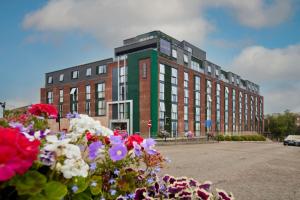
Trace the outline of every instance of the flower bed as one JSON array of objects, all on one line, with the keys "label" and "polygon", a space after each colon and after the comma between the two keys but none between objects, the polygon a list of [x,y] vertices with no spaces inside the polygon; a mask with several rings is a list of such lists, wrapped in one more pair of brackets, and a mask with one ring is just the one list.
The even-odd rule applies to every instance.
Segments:
[{"label": "flower bed", "polygon": [[104,127],[97,121],[85,115],[69,114],[70,122],[70,127],[68,131],[55,133],[47,128],[47,118],[57,116],[57,111],[52,105],[38,104],[32,106],[26,114],[16,115],[11,115],[0,123],[0,193],[1,199],[57,200],[66,199],[151,199],[233,199],[233,195],[221,190],[212,191],[210,182],[200,183],[191,178],[184,177],[176,178],[170,175],[158,176],[158,172],[168,162],[155,148],[155,141],[150,138],[145,139],[137,135],[122,134]]},{"label": "flower bed", "polygon": [[221,141],[266,141],[266,138],[264,136],[260,135],[235,135],[231,136],[229,135],[223,136],[225,135],[218,135],[217,137],[216,135],[216,140]]}]

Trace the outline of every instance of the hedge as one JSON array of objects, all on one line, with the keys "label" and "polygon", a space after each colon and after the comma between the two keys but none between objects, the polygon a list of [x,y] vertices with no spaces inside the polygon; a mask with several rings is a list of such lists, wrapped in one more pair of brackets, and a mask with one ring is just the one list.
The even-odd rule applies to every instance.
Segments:
[{"label": "hedge", "polygon": [[216,135],[216,140],[221,141],[264,141],[267,139],[264,136],[260,135],[236,135],[232,136],[228,135],[224,136],[225,135],[218,135],[217,137]]}]

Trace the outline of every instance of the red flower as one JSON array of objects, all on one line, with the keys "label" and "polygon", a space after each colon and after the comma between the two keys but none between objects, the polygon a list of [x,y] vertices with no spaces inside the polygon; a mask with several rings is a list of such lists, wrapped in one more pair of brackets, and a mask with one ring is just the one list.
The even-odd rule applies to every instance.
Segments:
[{"label": "red flower", "polygon": [[128,149],[129,150],[133,148],[133,142],[137,142],[135,143],[140,144],[143,142],[144,139],[139,135],[136,134],[129,136],[126,141],[125,143]]},{"label": "red flower", "polygon": [[92,142],[98,141],[98,140],[97,136],[93,136],[88,130],[86,133],[86,137],[88,141],[94,141]]},{"label": "red flower", "polygon": [[38,140],[30,141],[21,133],[20,133],[18,129],[0,127],[0,153],[1,151],[0,158],[0,181],[4,181],[8,180],[16,174],[24,174],[31,166],[34,160],[36,160],[39,152],[39,147],[40,143]]},{"label": "red flower", "polygon": [[35,104],[31,106],[28,111],[32,114],[38,116],[52,117],[55,118],[57,117],[58,113],[57,109],[52,105],[48,104]]}]

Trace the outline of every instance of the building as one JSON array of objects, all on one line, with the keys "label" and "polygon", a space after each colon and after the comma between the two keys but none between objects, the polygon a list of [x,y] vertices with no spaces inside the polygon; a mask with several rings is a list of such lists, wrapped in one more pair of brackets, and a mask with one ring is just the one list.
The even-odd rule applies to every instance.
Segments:
[{"label": "building", "polygon": [[185,131],[192,131],[197,136],[204,136],[206,132],[230,134],[243,134],[263,131],[264,101],[259,92],[259,86],[253,82],[243,79],[239,75],[226,71],[219,66],[206,59],[206,52],[186,41],[179,41],[160,31],[153,31],[123,41],[123,46],[115,48],[115,57],[52,72],[46,73],[45,78],[45,88],[41,88],[41,102],[57,105],[61,116],[65,116],[69,112],[86,113],[100,120],[103,124],[113,128],[119,127],[127,130],[131,133],[139,132],[145,136],[149,134],[148,124],[150,119],[152,126],[150,131],[152,137],[156,137],[158,132],[163,129],[172,133],[172,137],[183,135]]}]

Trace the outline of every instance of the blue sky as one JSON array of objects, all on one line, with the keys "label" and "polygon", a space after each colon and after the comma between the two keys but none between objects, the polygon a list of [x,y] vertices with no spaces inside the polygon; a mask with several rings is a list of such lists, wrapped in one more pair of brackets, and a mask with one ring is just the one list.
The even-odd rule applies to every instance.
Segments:
[{"label": "blue sky", "polygon": [[113,56],[113,48],[121,44],[123,39],[153,30],[159,29],[177,38],[189,41],[206,51],[208,59],[224,68],[239,74],[244,78],[258,83],[261,87],[261,92],[265,99],[265,113],[281,112],[287,108],[300,113],[300,65],[300,10],[299,1],[295,0],[282,1],[276,0],[254,0],[249,2],[236,0],[207,0],[191,1],[169,0],[162,1],[130,0],[119,1],[115,0],[101,0],[79,1],[75,0],[37,1],[32,0],[22,1],[5,1],[1,2],[0,13],[0,23],[1,27],[0,38],[0,85],[0,101],[6,101],[10,108],[21,106],[39,101],[39,90],[44,84],[44,74],[47,72],[79,64]]}]

